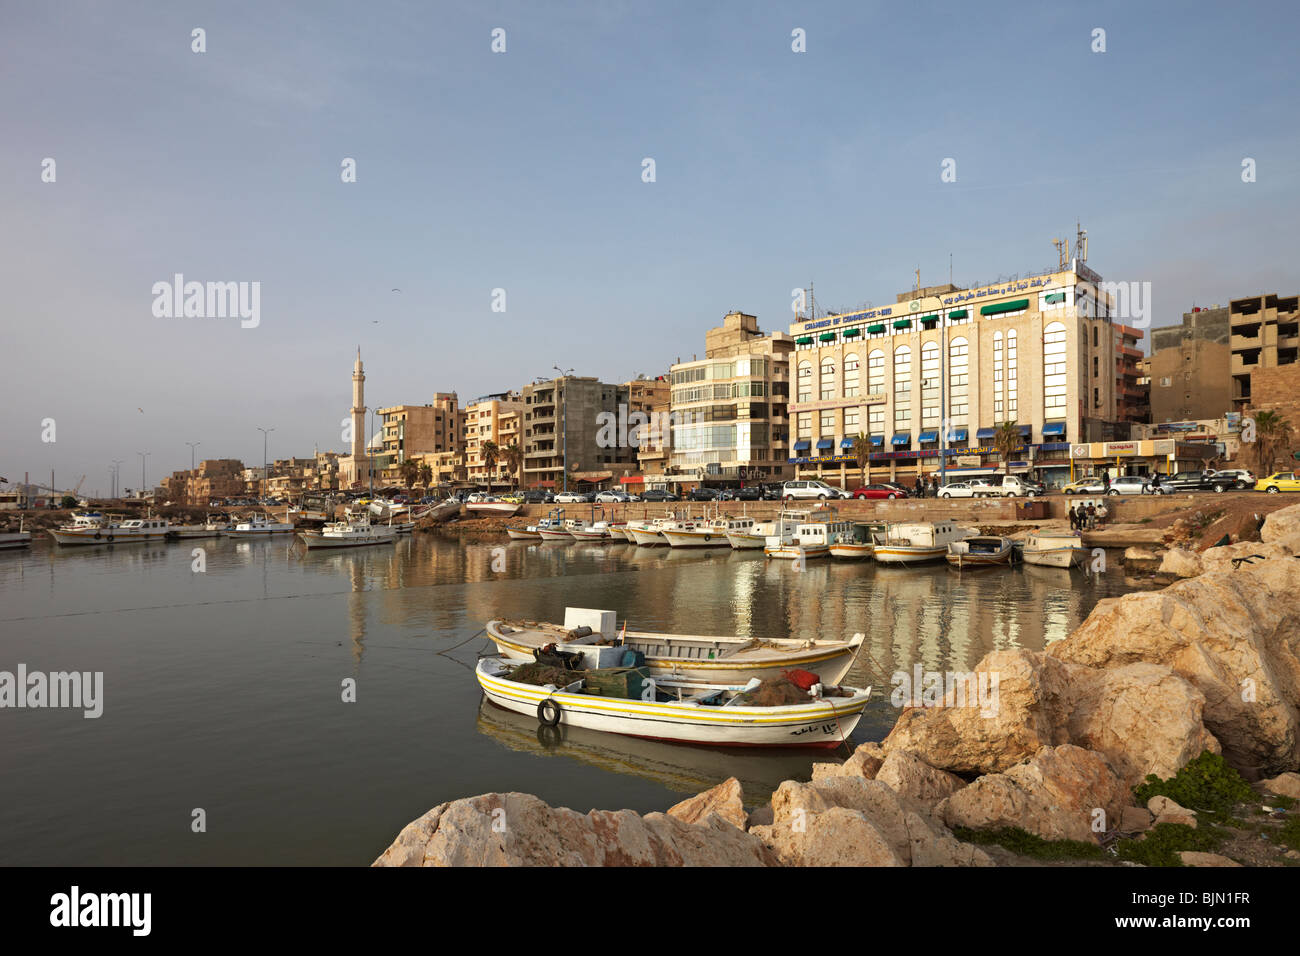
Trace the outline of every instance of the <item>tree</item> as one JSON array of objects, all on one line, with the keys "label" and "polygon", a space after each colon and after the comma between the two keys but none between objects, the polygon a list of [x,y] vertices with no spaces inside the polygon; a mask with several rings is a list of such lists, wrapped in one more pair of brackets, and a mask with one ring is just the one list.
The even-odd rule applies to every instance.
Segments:
[{"label": "tree", "polygon": [[1278,412],[1263,410],[1255,413],[1255,453],[1257,466],[1262,477],[1272,473],[1279,451],[1289,451],[1293,436],[1293,428]]},{"label": "tree", "polygon": [[419,467],[419,482],[427,489],[430,485],[432,481],[433,473],[431,466],[426,462],[422,462]]},{"label": "tree", "polygon": [[1002,423],[998,428],[993,437],[993,444],[1004,465],[1004,474],[1009,475],[1009,468],[1012,457],[1023,444],[1023,440],[1016,422],[1013,420]]},{"label": "tree", "polygon": [[401,462],[398,468],[399,473],[404,486],[409,489],[414,486],[419,469],[419,464],[410,457]]},{"label": "tree", "polygon": [[857,464],[861,471],[861,485],[865,486],[867,482],[867,469],[871,447],[870,440],[866,434],[860,432],[853,438],[852,448]]},{"label": "tree", "polygon": [[483,443],[481,450],[481,455],[487,472],[488,480],[488,490],[491,491],[493,474],[498,461],[501,454],[501,450],[495,442],[490,440]]},{"label": "tree", "polygon": [[522,479],[520,471],[523,460],[523,454],[517,443],[513,442],[502,451],[506,464],[507,471],[514,478],[516,487],[522,487]]}]

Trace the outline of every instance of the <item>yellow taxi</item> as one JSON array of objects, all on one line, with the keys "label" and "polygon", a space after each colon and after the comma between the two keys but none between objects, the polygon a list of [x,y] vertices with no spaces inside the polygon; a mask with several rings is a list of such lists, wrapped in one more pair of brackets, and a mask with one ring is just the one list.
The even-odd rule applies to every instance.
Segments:
[{"label": "yellow taxi", "polygon": [[1254,486],[1255,490],[1276,493],[1283,491],[1300,491],[1300,480],[1294,472],[1278,472],[1258,480]]}]

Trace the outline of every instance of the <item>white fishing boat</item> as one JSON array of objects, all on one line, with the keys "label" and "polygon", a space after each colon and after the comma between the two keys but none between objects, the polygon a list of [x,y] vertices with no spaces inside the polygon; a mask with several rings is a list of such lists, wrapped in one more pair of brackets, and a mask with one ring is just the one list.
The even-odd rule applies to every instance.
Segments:
[{"label": "white fishing boat", "polygon": [[730,518],[726,534],[728,541],[732,548],[738,550],[754,550],[764,548],[768,537],[775,533],[776,522],[771,521],[761,522],[746,516]]},{"label": "white fishing boat", "polygon": [[580,527],[583,523],[577,519],[554,519],[549,527],[544,527],[539,524],[537,528],[542,541],[549,542],[572,543],[575,539],[572,532],[573,528]]},{"label": "white fishing boat", "polygon": [[912,564],[943,559],[952,543],[963,540],[973,534],[970,530],[958,526],[951,520],[935,522],[899,523],[889,525],[884,532],[875,533],[873,556],[878,564]]},{"label": "white fishing boat", "polygon": [[188,539],[218,537],[222,536],[231,526],[229,516],[219,513],[209,513],[202,524],[188,525],[175,525],[171,527],[170,537],[177,539]]},{"label": "white fishing boat", "polygon": [[811,747],[833,748],[845,742],[854,730],[869,699],[871,689],[839,688],[840,696],[829,696],[821,683],[808,692],[806,702],[771,707],[755,706],[747,702],[748,685],[707,684],[640,676],[642,671],[633,671],[627,680],[628,696],[613,696],[607,683],[597,688],[588,687],[601,672],[579,675],[563,686],[529,684],[510,678],[518,663],[497,656],[481,659],[475,673],[488,700],[505,709],[525,714],[536,714],[540,722],[653,739],[718,746]]},{"label": "white fishing boat", "polygon": [[874,534],[885,529],[883,523],[849,522],[850,527],[836,531],[832,534],[829,546],[830,557],[841,559],[856,560],[867,560],[873,558],[874,546]]},{"label": "white fishing boat", "polygon": [[320,531],[300,532],[299,535],[308,549],[344,548],[380,545],[395,542],[398,532],[392,524],[372,524],[368,519],[362,518],[327,523]]},{"label": "white fishing boat", "polygon": [[30,546],[32,539],[31,532],[24,530],[24,518],[20,517],[19,530],[0,532],[0,550],[18,549]]},{"label": "white fishing boat", "polygon": [[718,518],[710,520],[686,518],[662,526],[660,531],[669,546],[675,548],[730,547],[726,534],[725,519]]},{"label": "white fishing boat", "polygon": [[611,540],[615,542],[634,542],[628,529],[627,522],[610,522],[609,527]]},{"label": "white fishing boat", "polygon": [[629,523],[628,530],[637,546],[652,547],[667,544],[667,540],[662,533],[665,526],[676,520],[671,518],[656,518],[646,521]]},{"label": "white fishing boat", "polygon": [[597,521],[593,523],[579,523],[570,528],[569,532],[575,541],[590,543],[603,543],[610,540],[611,534],[608,522],[602,521]]},{"label": "white fishing boat", "polygon": [[466,503],[465,508],[469,513],[506,517],[514,515],[521,509],[522,505],[515,502],[509,502],[493,497],[489,497],[482,500]]},{"label": "white fishing boat", "polygon": [[251,537],[264,537],[277,534],[292,534],[295,530],[293,523],[276,521],[271,515],[260,513],[235,521],[225,534],[230,537],[240,538]]},{"label": "white fishing boat", "polygon": [[1024,541],[1021,551],[1025,563],[1031,565],[1058,568],[1068,568],[1082,563],[1085,557],[1081,536],[1078,532],[1056,531],[1037,531],[1029,534]]},{"label": "white fishing boat", "polygon": [[751,678],[778,678],[785,669],[800,668],[817,674],[825,684],[837,684],[845,678],[866,638],[860,632],[847,641],[832,640],[672,634],[616,628],[615,612],[567,607],[564,626],[543,622],[492,620],[486,624],[486,633],[502,655],[515,660],[534,660],[534,651],[553,644],[562,652],[582,653],[592,666],[619,666],[629,651],[639,653],[653,676],[669,676],[679,679],[717,683],[745,683]]},{"label": "white fishing boat", "polygon": [[960,541],[950,543],[945,558],[949,565],[959,569],[1003,565],[1009,565],[1013,557],[1013,541],[1008,537],[975,535]]},{"label": "white fishing boat", "polygon": [[96,514],[74,515],[74,523],[50,531],[51,535],[59,545],[84,545],[117,544],[165,540],[170,532],[170,523],[165,519],[152,517],[116,520]]},{"label": "white fishing boat", "polygon": [[835,520],[830,515],[814,517],[810,512],[783,511],[775,525],[774,532],[765,542],[764,553],[768,558],[787,559],[805,559],[828,557],[831,537],[852,527],[852,522]]}]

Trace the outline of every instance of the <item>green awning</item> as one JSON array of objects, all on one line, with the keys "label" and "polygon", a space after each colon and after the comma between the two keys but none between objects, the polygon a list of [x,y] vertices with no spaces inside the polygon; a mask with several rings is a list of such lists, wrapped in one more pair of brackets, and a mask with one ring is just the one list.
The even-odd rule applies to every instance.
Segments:
[{"label": "green awning", "polygon": [[1051,304],[1064,302],[1066,298],[1066,294],[1063,292],[1056,292],[1054,293],[1049,293],[1045,298],[1046,303]]},{"label": "green awning", "polygon": [[980,310],[981,315],[994,315],[1009,312],[1023,310],[1027,309],[1029,305],[1029,299],[1020,299],[984,306]]},{"label": "green awning", "polygon": [[805,345],[813,343],[813,338],[810,336],[806,337],[800,337],[796,339],[796,344],[801,345]]},{"label": "green awning", "polygon": [[836,337],[836,333],[832,332],[824,333],[819,335],[820,341],[833,341]]},{"label": "green awning", "polygon": [[931,316],[920,319],[920,322],[927,327],[931,326],[939,320],[940,316]]},{"label": "green awning", "polygon": [[861,328],[855,327],[844,330],[844,337],[853,337],[861,335]]},{"label": "green awning", "polygon": [[882,324],[875,324],[867,327],[867,332],[870,334],[877,334],[882,333],[886,330],[886,326]]},{"label": "green awning", "polygon": [[905,329],[911,327],[911,319],[904,319],[893,322],[894,329]]},{"label": "green awning", "polygon": [[956,320],[968,318],[968,311],[964,308],[959,310],[952,311],[948,314],[949,319]]}]

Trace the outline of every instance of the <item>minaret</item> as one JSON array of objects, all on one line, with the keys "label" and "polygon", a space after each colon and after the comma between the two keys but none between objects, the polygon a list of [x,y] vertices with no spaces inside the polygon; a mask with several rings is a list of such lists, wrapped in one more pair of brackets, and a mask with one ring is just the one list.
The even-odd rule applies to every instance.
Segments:
[{"label": "minaret", "polygon": [[356,480],[363,481],[368,477],[368,466],[363,473],[363,464],[366,455],[365,442],[365,425],[364,384],[365,378],[359,345],[352,378],[353,384],[353,403],[351,411],[352,421],[352,443],[351,452]]}]

